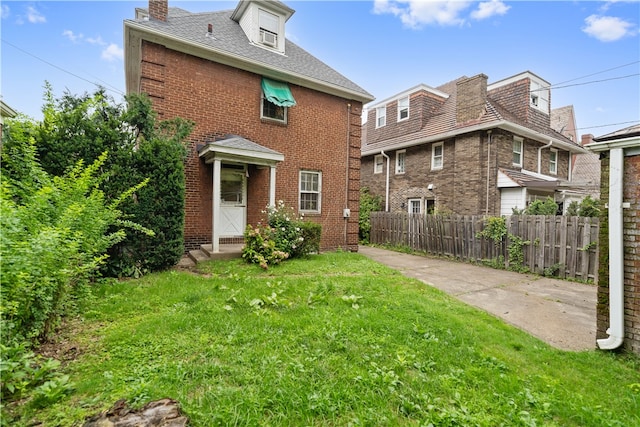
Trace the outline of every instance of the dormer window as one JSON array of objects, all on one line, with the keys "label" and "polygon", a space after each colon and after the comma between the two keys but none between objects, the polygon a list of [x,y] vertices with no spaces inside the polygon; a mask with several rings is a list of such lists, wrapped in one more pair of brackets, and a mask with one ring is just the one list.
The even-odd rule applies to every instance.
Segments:
[{"label": "dormer window", "polygon": [[260,39],[260,43],[269,47],[273,47],[274,48],[278,46],[279,17],[276,15],[266,11],[262,9],[259,9],[259,17]]},{"label": "dormer window", "polygon": [[535,108],[549,115],[549,87],[544,85],[540,82],[534,81],[536,80],[531,80],[530,87],[530,105]]}]

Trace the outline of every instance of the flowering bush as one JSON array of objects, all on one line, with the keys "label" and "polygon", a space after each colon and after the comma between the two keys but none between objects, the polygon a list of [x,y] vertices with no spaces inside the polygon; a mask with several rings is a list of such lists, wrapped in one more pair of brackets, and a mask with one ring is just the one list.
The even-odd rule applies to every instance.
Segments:
[{"label": "flowering bush", "polygon": [[296,214],[293,208],[286,206],[282,200],[275,206],[268,206],[263,212],[266,216],[266,224],[258,223],[256,227],[248,225],[245,231],[245,244],[242,257],[249,262],[258,263],[261,267],[266,269],[270,264],[277,264],[285,259],[300,257],[319,250],[319,240],[321,229],[319,225],[303,221],[303,216]]}]

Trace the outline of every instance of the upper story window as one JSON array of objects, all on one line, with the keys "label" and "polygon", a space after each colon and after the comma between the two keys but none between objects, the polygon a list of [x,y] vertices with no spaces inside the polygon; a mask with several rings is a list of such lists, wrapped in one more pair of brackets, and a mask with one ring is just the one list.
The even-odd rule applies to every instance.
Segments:
[{"label": "upper story window", "polygon": [[374,160],[374,174],[377,174],[382,173],[383,169],[384,160],[382,154],[378,154],[380,155],[375,155]]},{"label": "upper story window", "polygon": [[398,116],[397,120],[400,121],[405,120],[409,118],[409,96],[405,96],[407,97],[400,98],[397,103],[398,107]]},{"label": "upper story window", "polygon": [[382,127],[386,125],[386,106],[382,106],[384,107],[377,107],[376,110],[376,128],[378,128]]},{"label": "upper story window", "polygon": [[396,152],[396,174],[405,174],[405,170],[406,150],[401,150]]},{"label": "upper story window", "polygon": [[261,118],[278,121],[286,124],[288,119],[288,107],[296,106],[296,102],[287,83],[276,81],[263,77],[261,84],[262,89],[261,106]]},{"label": "upper story window", "polygon": [[513,149],[512,147],[513,158],[512,162],[514,166],[522,167],[523,163],[523,138],[515,136],[513,138]]},{"label": "upper story window", "polygon": [[530,102],[531,106],[549,115],[549,97],[550,91],[549,87],[542,84],[534,80],[531,80],[530,89]]},{"label": "upper story window", "polygon": [[265,45],[274,48],[278,46],[279,20],[278,16],[259,8],[259,14],[260,42]]},{"label": "upper story window", "polygon": [[301,212],[320,213],[321,211],[321,196],[322,174],[318,171],[312,171],[305,170],[300,171],[299,180],[299,208]]},{"label": "upper story window", "polygon": [[558,153],[559,152],[555,149],[551,149],[550,154],[549,172],[552,174],[557,174]]},{"label": "upper story window", "polygon": [[443,143],[441,142],[432,144],[432,152],[431,165],[431,169],[434,170],[442,169],[443,165]]}]

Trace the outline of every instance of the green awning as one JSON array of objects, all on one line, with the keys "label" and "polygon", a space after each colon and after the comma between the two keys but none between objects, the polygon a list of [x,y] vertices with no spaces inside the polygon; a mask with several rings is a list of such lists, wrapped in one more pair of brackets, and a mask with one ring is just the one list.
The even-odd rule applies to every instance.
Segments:
[{"label": "green awning", "polygon": [[296,101],[294,99],[287,83],[275,81],[262,77],[262,88],[266,99],[276,105],[284,107],[291,107],[296,105]]}]

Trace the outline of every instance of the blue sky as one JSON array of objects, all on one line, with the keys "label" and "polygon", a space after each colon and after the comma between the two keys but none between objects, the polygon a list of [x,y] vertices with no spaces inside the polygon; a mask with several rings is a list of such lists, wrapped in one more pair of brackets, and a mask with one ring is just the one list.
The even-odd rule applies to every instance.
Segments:
[{"label": "blue sky", "polygon": [[[365,0],[359,1],[284,1],[296,11],[287,24],[287,37],[382,100],[421,83],[435,87],[464,75],[487,74],[490,83],[529,70],[552,84],[551,108],[574,105],[579,134],[591,133],[597,136],[640,122],[640,1],[461,1]],[[123,19],[133,19],[136,7],[147,7],[147,1],[3,1],[1,5],[1,93],[4,101],[18,111],[40,120],[44,81],[51,82],[56,98],[66,90],[74,94],[91,93],[99,83],[120,103],[125,90],[123,54]],[[170,0],[168,4],[194,12],[234,9],[236,1],[186,1]]]}]

